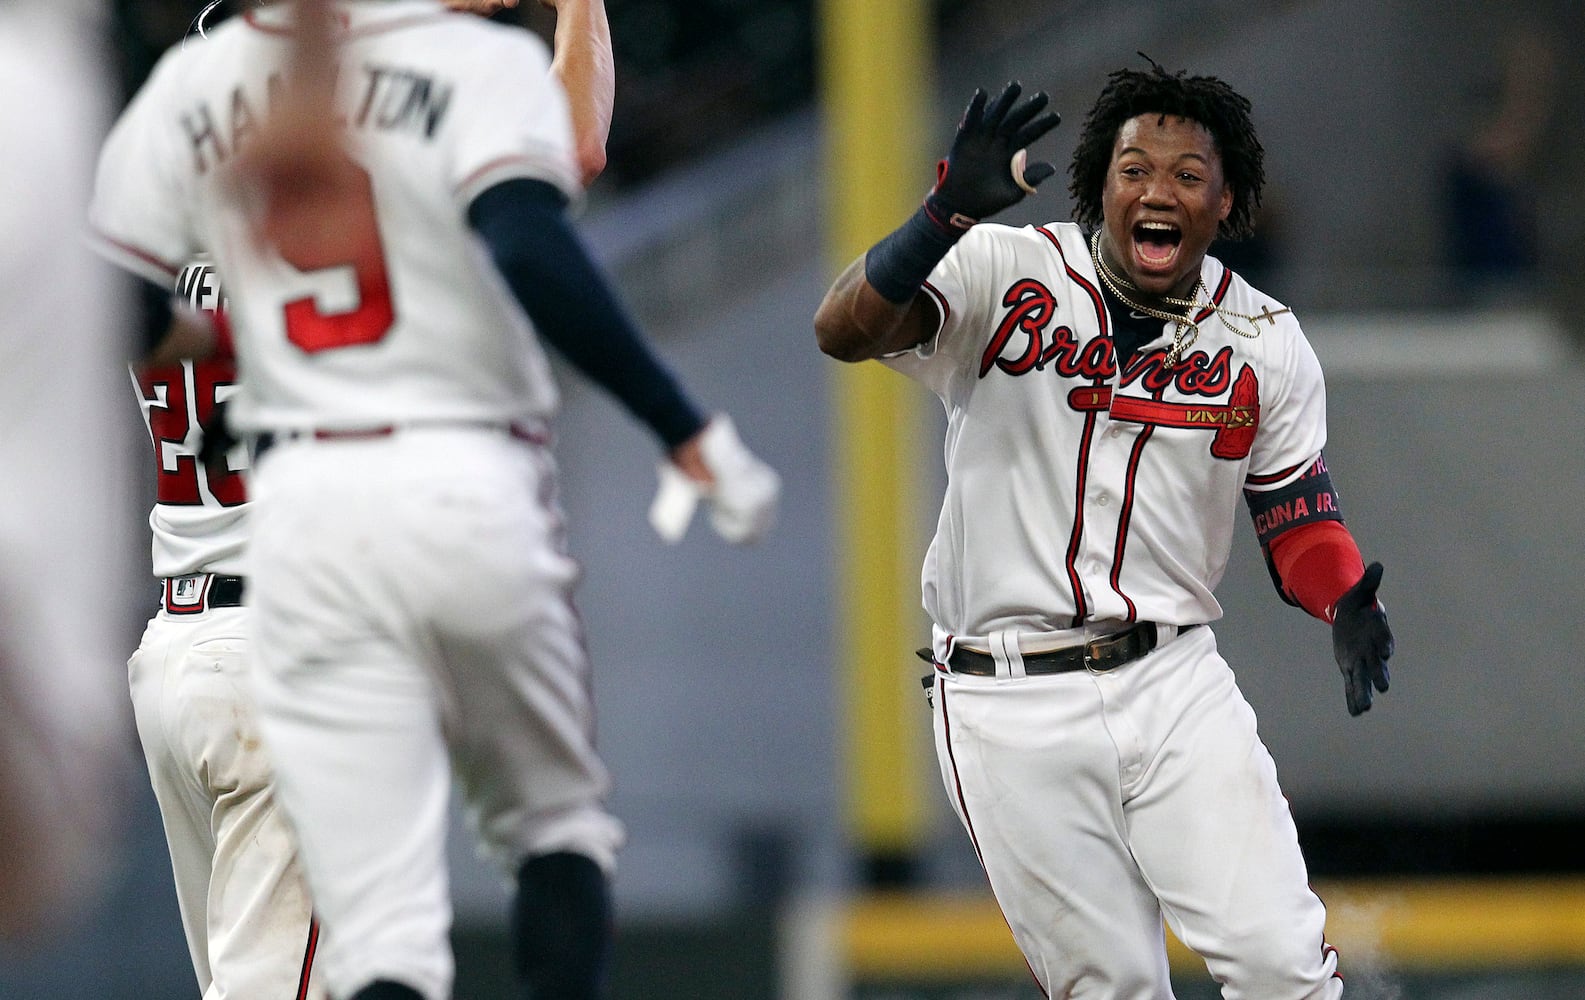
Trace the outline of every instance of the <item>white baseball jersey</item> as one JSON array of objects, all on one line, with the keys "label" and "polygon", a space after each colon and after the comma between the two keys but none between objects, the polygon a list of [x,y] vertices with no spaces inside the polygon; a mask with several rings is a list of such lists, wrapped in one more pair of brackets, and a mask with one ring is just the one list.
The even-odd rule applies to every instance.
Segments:
[{"label": "white baseball jersey", "polygon": [[1170,997],[1162,921],[1201,955],[1228,995],[1336,1000],[1342,990],[1335,953],[1324,943],[1325,908],[1310,889],[1294,825],[1254,718],[1209,628],[1164,630],[1155,651],[1110,670],[1028,675],[1018,654],[1043,640],[1069,645],[1133,620],[1192,626],[1221,616],[1212,591],[1223,574],[1243,489],[1273,489],[1305,473],[1324,444],[1324,399],[1320,368],[1290,312],[1209,257],[1199,273],[1213,302],[1249,320],[1200,311],[1198,337],[1177,366],[1164,366],[1171,328],[1118,364],[1109,315],[1085,238],[1071,223],[1024,228],[976,225],[934,271],[925,287],[942,316],[934,339],[887,362],[937,391],[947,407],[947,491],[923,577],[937,660],[947,663],[957,642],[991,651],[998,676],[936,672],[935,734],[942,779],[1031,970],[1048,996]]},{"label": "white baseball jersey", "polygon": [[1317,458],[1325,439],[1323,382],[1319,365],[1291,312],[1209,257],[1202,264],[1202,281],[1216,302],[1234,312],[1271,318],[1231,322],[1259,337],[1240,336],[1205,309],[1198,339],[1172,371],[1161,364],[1171,330],[1141,349],[1138,362],[1120,371],[1113,357],[1108,319],[1088,246],[1078,227],[1067,223],[1017,229],[993,224],[974,226],[934,271],[925,287],[942,316],[938,335],[919,348],[885,361],[937,392],[947,409],[947,490],[923,575],[925,607],[941,631],[961,638],[1003,631],[1045,633],[1099,620],[1148,621],[1183,625],[1216,620],[1222,612],[1212,592],[1224,573],[1243,489],[1272,489],[1296,478]]},{"label": "white baseball jersey", "polygon": [[549,54],[537,36],[467,15],[453,14],[433,0],[342,4],[343,55],[337,93],[355,155],[366,167],[377,202],[385,274],[359,275],[350,266],[303,273],[254,247],[241,209],[226,198],[227,165],[266,112],[286,47],[289,4],[248,11],[166,55],[113,131],[102,154],[92,220],[104,250],[125,265],[164,285],[196,250],[209,249],[224,275],[246,271],[261,278],[229,290],[243,387],[231,409],[232,426],[241,432],[295,428],[349,428],[432,420],[542,421],[558,403],[548,363],[527,322],[471,231],[451,224],[474,196],[506,178],[526,177],[554,183],[572,199],[579,196],[566,97],[548,73]]},{"label": "white baseball jersey", "polygon": [[453,780],[460,786],[473,831],[510,878],[525,858],[564,850],[611,869],[625,832],[603,806],[610,779],[594,749],[589,666],[571,593],[579,573],[564,547],[553,457],[538,432],[557,404],[548,363],[522,312],[463,215],[473,197],[506,179],[539,179],[577,196],[568,107],[543,43],[530,33],[447,11],[433,0],[341,4],[339,103],[354,156],[368,172],[383,252],[376,274],[345,267],[301,272],[253,246],[242,212],[226,188],[226,165],[268,106],[271,76],[285,53],[285,10],[258,9],[167,55],[115,127],[103,153],[92,221],[116,259],[157,278],[201,246],[212,252],[226,283],[242,388],[231,407],[232,426],[243,432],[301,429],[328,433],[284,436],[250,473],[248,562],[252,697],[275,770],[275,789],[294,822],[316,910],[326,926],[321,968],[331,995],[348,996],[378,978],[409,984],[430,1000],[450,997],[453,974],[444,842]]},{"label": "white baseball jersey", "polygon": [[[155,577],[168,578],[204,572],[243,575],[242,553],[246,536],[246,495],[243,475],[248,463],[247,449],[240,444],[227,455],[224,469],[204,469],[196,457],[203,426],[216,404],[233,396],[237,390],[234,360],[218,359],[131,372],[154,454],[156,473],[155,503],[148,518],[152,535],[152,569]],[[196,309],[215,311],[223,306],[218,278],[212,261],[201,257],[184,266],[175,284],[177,295]]]}]

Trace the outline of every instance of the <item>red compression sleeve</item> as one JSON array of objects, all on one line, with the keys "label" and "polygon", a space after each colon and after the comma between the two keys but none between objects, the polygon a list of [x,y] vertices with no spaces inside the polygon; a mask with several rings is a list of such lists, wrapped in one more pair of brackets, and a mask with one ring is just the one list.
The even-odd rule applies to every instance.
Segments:
[{"label": "red compression sleeve", "polygon": [[1269,553],[1280,577],[1284,590],[1308,613],[1328,623],[1334,620],[1336,601],[1363,576],[1363,561],[1355,540],[1341,521],[1326,520],[1309,523],[1277,535],[1270,542]]}]

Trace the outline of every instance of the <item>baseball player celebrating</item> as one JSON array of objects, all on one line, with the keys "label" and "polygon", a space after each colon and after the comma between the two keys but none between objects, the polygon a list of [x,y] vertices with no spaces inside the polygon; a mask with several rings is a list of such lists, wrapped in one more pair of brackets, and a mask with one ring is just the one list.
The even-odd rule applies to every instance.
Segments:
[{"label": "baseball player celebrating", "polygon": [[[549,73],[545,46],[526,32],[447,12],[434,0],[338,3],[333,23],[280,4],[255,10],[168,54],[115,127],[102,155],[93,221],[109,254],[145,275],[206,246],[227,278],[240,375],[230,423],[256,443],[249,556],[258,714],[325,931],[321,961],[331,996],[358,1000],[448,998],[453,976],[443,838],[452,776],[460,783],[473,830],[517,885],[513,929],[519,967],[536,999],[598,996],[610,922],[607,884],[624,832],[602,803],[610,780],[594,748],[588,661],[571,595],[578,571],[566,552],[548,429],[557,398],[540,337],[550,342],[654,431],[729,541],[749,541],[770,527],[778,478],[743,445],[726,416],[704,417],[650,351],[569,227],[564,205],[579,192],[565,94]],[[345,131],[330,129],[331,113],[301,114],[315,92],[334,102]],[[284,104],[269,105],[273,84],[285,78]]]},{"label": "baseball player celebrating", "polygon": [[[292,831],[275,801],[269,760],[263,750],[247,688],[247,637],[242,560],[247,524],[245,490],[246,448],[214,445],[227,438],[221,415],[235,389],[235,359],[226,356],[134,370],[133,374],[157,466],[156,502],[151,515],[154,575],[161,580],[161,605],[129,663],[132,699],[148,768],[165,827],[183,924],[199,985],[205,997],[324,997],[315,963],[318,934]],[[557,51],[561,73],[569,74],[598,109],[612,81],[591,72],[593,54],[610,50],[600,0],[567,0],[570,15],[558,21]],[[183,268],[176,281],[175,294],[189,309],[218,314],[222,298],[218,273],[206,254]],[[589,177],[602,168],[606,116],[597,116],[580,134],[579,165]],[[148,285],[150,323],[161,330],[172,318],[164,295]],[[600,152],[598,162],[587,164],[585,149]]]},{"label": "baseball player celebrating", "polygon": [[[220,357],[133,370],[133,377],[156,462],[155,504],[150,516],[154,575],[161,580],[160,603],[128,665],[137,728],[166,833],[180,912],[199,985],[205,999],[269,997],[322,998],[325,994],[315,967],[318,933],[292,830],[275,798],[271,769],[247,692],[249,667],[243,550],[247,532],[246,449],[238,446],[206,463],[200,459],[202,433],[236,389],[233,359]],[[218,312],[222,302],[214,263],[202,257],[181,269],[175,292],[190,309]]]},{"label": "baseball player celebrating", "polygon": [[1247,235],[1263,182],[1262,155],[1245,100],[1217,78],[1168,74],[1158,67],[1114,72],[1086,120],[1070,171],[1078,221],[1017,229],[981,221],[1024,198],[1056,171],[1025,151],[1059,122],[1042,93],[1022,101],[1016,83],[991,100],[976,92],[921,210],[838,277],[814,320],[822,350],[843,361],[876,358],[937,392],[948,410],[946,495],[922,577],[933,630],[935,738],[944,783],[1018,943],[1046,996],[1154,1000],[1171,996],[1161,920],[1204,959],[1228,1000],[1317,1000],[1341,996],[1342,982],[1272,761],[1208,623],[1222,614],[1212,592],[1224,573],[1239,497],[1245,497],[1281,595],[1329,624],[1351,714],[1363,712],[1387,685],[1392,639],[1376,595],[1382,567],[1365,568],[1342,518],[1322,454],[1326,428],[1322,372],[1291,311],[1206,255],[1213,238]]}]

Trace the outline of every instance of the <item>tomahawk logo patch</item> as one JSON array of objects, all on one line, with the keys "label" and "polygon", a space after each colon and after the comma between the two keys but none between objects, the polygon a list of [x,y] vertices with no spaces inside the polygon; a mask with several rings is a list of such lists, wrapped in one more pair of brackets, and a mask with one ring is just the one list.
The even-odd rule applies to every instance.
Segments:
[{"label": "tomahawk logo patch", "polygon": [[1108,386],[1085,386],[1072,390],[1068,397],[1069,406],[1076,411],[1108,410],[1112,419],[1157,426],[1214,431],[1209,452],[1219,459],[1240,460],[1249,455],[1258,426],[1260,413],[1258,379],[1251,367],[1245,363],[1234,381],[1227,403],[1199,402],[1171,402],[1142,397],[1115,395]]}]

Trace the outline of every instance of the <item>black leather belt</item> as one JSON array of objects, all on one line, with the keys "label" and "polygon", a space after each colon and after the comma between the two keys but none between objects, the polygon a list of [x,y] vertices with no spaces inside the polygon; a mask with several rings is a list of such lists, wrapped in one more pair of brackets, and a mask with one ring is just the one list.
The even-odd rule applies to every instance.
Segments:
[{"label": "black leather belt", "polygon": [[208,595],[208,604],[212,607],[242,607],[245,588],[245,579],[239,576],[215,575],[212,580]]},{"label": "black leather belt", "polygon": [[[1158,646],[1158,630],[1155,622],[1140,622],[1129,628],[1070,647],[1046,652],[1023,654],[1022,658],[1026,675],[1043,675],[1085,670],[1105,672],[1147,655]],[[948,668],[955,673],[978,676],[997,676],[995,658],[989,654],[957,646],[949,657]],[[919,650],[920,657],[934,663],[931,650]],[[1179,628],[1179,635],[1197,627],[1199,623]]]}]

